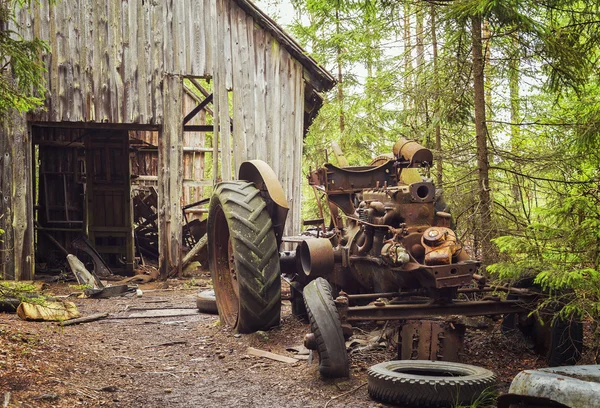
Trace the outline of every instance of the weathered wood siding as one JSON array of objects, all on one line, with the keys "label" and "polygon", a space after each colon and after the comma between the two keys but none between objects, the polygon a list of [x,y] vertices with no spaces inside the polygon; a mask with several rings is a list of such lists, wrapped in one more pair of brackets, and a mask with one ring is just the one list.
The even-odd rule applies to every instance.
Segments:
[{"label": "weathered wood siding", "polygon": [[[74,0],[58,2],[50,7],[47,2],[34,3],[31,10],[21,10],[18,19],[26,30],[23,34],[27,39],[35,35],[49,43],[52,52],[46,55],[48,95],[45,111],[30,115],[30,120],[44,122],[62,122],[126,123],[160,125],[184,117],[163,104],[171,99],[163,95],[165,77],[175,75],[214,78],[215,137],[223,153],[221,157],[221,178],[225,180],[235,177],[240,163],[247,159],[261,159],[270,164],[278,175],[290,202],[290,213],[286,233],[293,234],[299,229],[300,211],[301,161],[304,105],[304,87],[303,68],[272,35],[264,30],[232,0],[178,0],[156,1],[128,0]],[[234,132],[230,132],[230,116]],[[232,110],[228,90],[232,95]]]},{"label": "weathered wood siding", "polygon": [[33,201],[31,184],[33,163],[32,156],[32,150],[27,126],[23,118],[18,115],[14,115],[0,124],[0,227],[4,232],[0,237],[0,279],[15,280],[27,280],[33,278],[34,270],[33,249],[34,251]]}]

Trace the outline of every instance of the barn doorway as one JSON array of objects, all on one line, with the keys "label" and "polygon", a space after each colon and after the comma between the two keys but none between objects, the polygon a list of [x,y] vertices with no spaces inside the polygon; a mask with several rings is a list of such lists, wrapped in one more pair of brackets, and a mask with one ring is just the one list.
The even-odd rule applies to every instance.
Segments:
[{"label": "barn doorway", "polygon": [[50,273],[56,273],[63,267],[66,254],[71,252],[91,264],[93,260],[85,255],[75,241],[84,239],[97,253],[114,274],[133,275],[134,263],[133,219],[131,196],[131,173],[129,155],[129,130],[119,129],[89,129],[48,127],[33,125],[32,132],[34,165],[33,172],[35,205],[34,209],[36,253],[36,264]]}]

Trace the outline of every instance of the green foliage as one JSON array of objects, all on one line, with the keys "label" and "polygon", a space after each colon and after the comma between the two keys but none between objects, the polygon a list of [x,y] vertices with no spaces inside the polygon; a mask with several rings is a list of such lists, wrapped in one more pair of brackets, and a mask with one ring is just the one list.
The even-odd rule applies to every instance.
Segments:
[{"label": "green foliage", "polygon": [[496,406],[496,401],[498,397],[498,392],[493,388],[488,388],[481,393],[472,403],[468,405],[464,405],[456,403],[453,408],[484,408]]},{"label": "green foliage", "polygon": [[[546,304],[561,301],[563,315],[598,316],[600,297],[600,153],[600,84],[597,66],[600,29],[600,4],[593,0],[539,2],[531,0],[458,0],[450,2],[402,2],[293,0],[299,17],[291,29],[317,60],[341,78],[338,88],[325,95],[325,103],[305,140],[305,172],[331,159],[331,141],[337,141],[352,165],[367,165],[372,157],[389,151],[398,137],[410,137],[433,149],[437,126],[441,136],[441,149],[434,151],[434,160],[443,160],[443,194],[452,211],[460,237],[470,254],[481,258],[483,235],[490,234],[500,252],[488,271],[498,280],[515,282],[527,276],[552,295]],[[483,17],[490,182],[492,201],[492,225],[480,225],[476,149],[475,145],[471,23],[473,15]],[[304,188],[303,215],[314,219],[317,209],[311,188]],[[433,59],[433,32],[437,39],[437,60]],[[418,43],[424,43],[424,56],[419,56]],[[422,32],[417,31],[419,18],[425,24]]]},{"label": "green foliage", "polygon": [[44,73],[46,72],[42,58],[42,53],[48,51],[47,45],[39,39],[26,40],[18,32],[19,23],[16,18],[16,8],[30,7],[30,1],[22,0],[0,0],[0,118],[5,118],[8,113],[16,109],[20,112],[26,112],[42,106],[45,98],[45,92]]},{"label": "green foliage", "polygon": [[45,305],[45,297],[38,294],[35,286],[28,283],[8,281],[0,281],[0,301],[7,299],[17,299],[22,302],[25,301],[36,304]]}]

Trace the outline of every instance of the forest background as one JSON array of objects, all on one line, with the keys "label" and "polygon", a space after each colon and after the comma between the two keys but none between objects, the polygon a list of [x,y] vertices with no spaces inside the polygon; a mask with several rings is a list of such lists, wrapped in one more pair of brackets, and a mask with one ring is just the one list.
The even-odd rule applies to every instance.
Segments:
[{"label": "forest background", "polygon": [[[304,172],[328,161],[336,162],[330,143],[337,142],[351,165],[365,165],[378,155],[391,152],[391,147],[401,136],[414,139],[434,151],[434,163],[429,174],[451,210],[460,239],[482,263],[492,278],[516,284],[532,281],[552,295],[544,306],[563,311],[561,315],[596,320],[600,311],[600,152],[600,106],[599,67],[600,5],[594,0],[428,0],[399,1],[379,0],[264,0],[257,2],[294,35],[319,63],[335,74],[338,84],[325,98],[325,103],[304,142]],[[306,218],[315,218],[316,210],[311,190],[305,190],[303,208]]]},{"label": "forest background", "polygon": [[[429,173],[452,212],[461,241],[481,261],[492,278],[518,283],[529,278],[550,294],[549,303],[559,302],[563,314],[596,321],[600,311],[600,142],[600,93],[599,74],[600,6],[596,0],[262,0],[257,3],[279,20],[321,64],[335,74],[339,84],[325,96],[325,103],[305,140],[304,159],[305,172],[332,159],[331,142],[339,143],[351,165],[364,165],[381,153],[389,153],[394,142],[403,137],[415,139],[433,151],[435,162]],[[0,71],[12,70],[14,80],[0,74],[0,119],[5,120],[12,110],[28,111],[44,101],[43,66],[39,58],[46,45],[37,40],[27,41],[6,31],[15,7],[29,4],[31,0],[0,0]],[[316,208],[311,191],[305,191],[303,207],[308,219]]]}]

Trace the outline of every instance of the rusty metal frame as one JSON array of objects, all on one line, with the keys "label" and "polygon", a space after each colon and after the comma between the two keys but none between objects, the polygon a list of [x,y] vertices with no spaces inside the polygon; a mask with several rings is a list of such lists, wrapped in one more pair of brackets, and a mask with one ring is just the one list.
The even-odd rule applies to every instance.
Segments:
[{"label": "rusty metal frame", "polygon": [[384,304],[380,306],[343,306],[339,307],[340,315],[342,322],[350,322],[372,320],[382,321],[385,320],[403,320],[422,319],[447,315],[477,316],[488,315],[500,315],[508,313],[513,313],[528,312],[529,310],[523,302],[518,300],[507,300],[503,301],[489,300],[483,300],[481,301],[455,301],[445,304],[435,303],[394,305],[396,304]]}]

